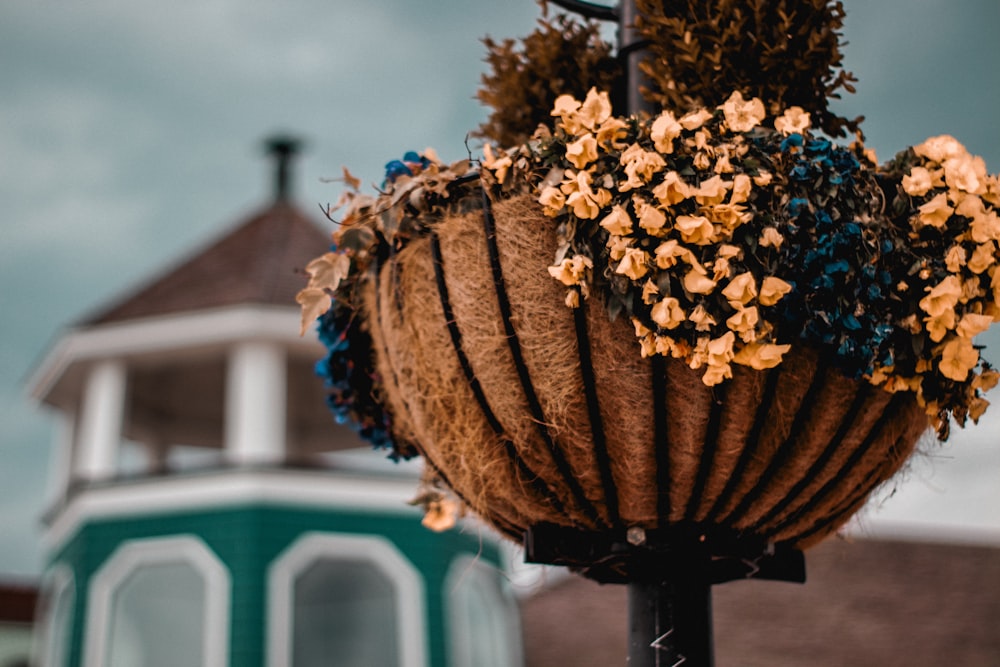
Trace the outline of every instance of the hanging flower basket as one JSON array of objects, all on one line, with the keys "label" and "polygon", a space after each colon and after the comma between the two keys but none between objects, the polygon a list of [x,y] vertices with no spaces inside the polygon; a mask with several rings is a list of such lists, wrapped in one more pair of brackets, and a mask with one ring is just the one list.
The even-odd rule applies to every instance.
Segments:
[{"label": "hanging flower basket", "polygon": [[[309,265],[310,285],[300,294],[305,326],[318,317],[332,356],[326,361],[333,408],[399,456],[423,455],[440,488],[514,540],[534,525],[555,524],[590,532],[694,526],[805,548],[838,529],[878,486],[898,471],[931,425],[945,439],[951,420],[979,419],[998,374],[983,361],[972,338],[1000,318],[999,180],[951,137],[936,137],[879,167],[860,141],[843,148],[810,131],[809,114],[796,107],[766,118],[761,102],[735,94],[717,108],[643,119],[614,117],[607,96],[594,90],[582,101],[559,97],[550,127],[511,151],[486,150],[483,160],[443,165],[431,153],[390,163],[384,192],[376,198],[349,192],[334,250]],[[442,511],[442,496],[425,494],[433,522]]]}]

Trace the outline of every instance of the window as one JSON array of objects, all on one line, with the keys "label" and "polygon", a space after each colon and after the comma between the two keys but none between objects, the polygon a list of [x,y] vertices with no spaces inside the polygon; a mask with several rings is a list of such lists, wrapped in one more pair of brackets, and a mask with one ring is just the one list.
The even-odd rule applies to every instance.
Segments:
[{"label": "window", "polygon": [[44,667],[65,667],[71,638],[75,597],[75,589],[72,571],[66,565],[60,565],[53,568],[43,584],[37,612],[37,630],[33,649],[34,657],[32,663]]},{"label": "window", "polygon": [[85,664],[89,667],[209,667],[227,664],[229,627],[229,579],[227,569],[201,541],[193,537],[175,537],[130,541],[120,546],[96,574],[90,586],[88,616],[91,626],[87,630]]},{"label": "window", "polygon": [[422,580],[418,572],[385,538],[311,533],[300,538],[273,563],[269,575],[269,664],[273,667],[368,667],[375,665],[390,667],[421,667],[426,664],[426,647]]},{"label": "window", "polygon": [[518,609],[500,572],[495,568],[477,559],[464,555],[454,561],[445,580],[445,598],[448,602],[450,665],[474,665],[481,667],[519,667],[524,664]]}]

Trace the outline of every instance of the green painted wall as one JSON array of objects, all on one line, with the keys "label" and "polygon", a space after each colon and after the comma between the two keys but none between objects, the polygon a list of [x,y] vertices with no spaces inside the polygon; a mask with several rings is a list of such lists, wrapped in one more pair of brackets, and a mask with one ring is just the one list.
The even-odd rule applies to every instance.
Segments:
[{"label": "green painted wall", "polygon": [[495,545],[476,534],[463,534],[456,530],[438,534],[425,529],[417,516],[389,516],[372,512],[336,510],[270,505],[247,505],[227,509],[111,519],[86,523],[53,557],[50,564],[64,563],[73,570],[76,594],[69,667],[81,667],[88,589],[91,578],[121,543],[127,540],[178,535],[193,535],[201,538],[229,568],[232,584],[230,663],[233,667],[265,667],[267,569],[270,563],[302,534],[313,531],[360,535],[380,535],[390,540],[424,577],[430,667],[446,667],[447,653],[445,612],[443,598],[444,579],[453,560],[458,554],[472,554],[492,564],[499,564],[499,552]]}]

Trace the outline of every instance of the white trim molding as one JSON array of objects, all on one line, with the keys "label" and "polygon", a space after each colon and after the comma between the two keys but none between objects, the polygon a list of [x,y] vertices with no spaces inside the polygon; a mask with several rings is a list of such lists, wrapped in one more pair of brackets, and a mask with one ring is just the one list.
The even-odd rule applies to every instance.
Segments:
[{"label": "white trim molding", "polygon": [[[41,588],[41,600],[36,609],[35,626],[32,641],[32,664],[41,667],[65,667],[70,650],[70,645],[76,615],[75,610],[76,594],[74,573],[71,568],[62,562],[47,571],[43,578]],[[64,618],[59,618],[60,612],[65,609],[68,615]]]},{"label": "white trim molding", "polygon": [[[505,573],[479,558],[469,554],[461,554],[453,559],[445,576],[442,593],[448,619],[446,640],[450,665],[480,665],[482,655],[476,652],[484,649],[476,643],[475,628],[471,627],[469,617],[456,598],[462,590],[470,588],[480,592],[488,591],[496,584],[494,601],[496,605],[493,620],[503,624],[502,629],[496,627],[490,628],[490,640],[497,651],[487,646],[493,661],[498,659],[507,667],[524,667],[524,653],[519,609]],[[501,630],[501,636],[496,636],[497,630]],[[486,582],[482,581],[484,577],[490,580]]]},{"label": "white trim molding", "polygon": [[324,470],[314,471],[279,469],[267,470],[225,469],[217,471],[116,482],[84,489],[53,515],[50,526],[43,536],[43,546],[50,553],[57,551],[88,521],[134,517],[149,518],[156,515],[209,510],[258,504],[333,509],[412,517],[418,522],[422,512],[409,504],[417,485],[416,478],[339,474]]},{"label": "white trim molding", "polygon": [[425,593],[422,575],[390,541],[383,537],[311,532],[303,535],[285,550],[269,567],[268,578],[267,663],[269,667],[284,667],[292,664],[292,629],[294,622],[294,583],[297,576],[315,562],[322,559],[363,561],[370,562],[382,572],[393,587],[396,595],[396,619],[400,634],[398,643],[400,667],[426,667],[429,659],[427,646]]},{"label": "white trim molding", "polygon": [[112,357],[125,358],[172,353],[184,350],[227,347],[235,342],[251,340],[280,342],[289,350],[298,350],[307,355],[323,351],[323,347],[313,336],[299,336],[300,317],[298,309],[274,306],[242,305],[230,307],[151,317],[72,330],[64,336],[46,356],[29,381],[29,391],[35,399],[43,402],[73,364]]},{"label": "white trim molding", "polygon": [[104,667],[108,654],[108,637],[115,592],[139,567],[150,565],[182,564],[190,565],[202,576],[205,584],[205,623],[202,652],[203,664],[207,666],[228,666],[230,629],[231,583],[228,569],[203,541],[193,535],[171,537],[130,540],[122,543],[96,573],[89,584],[86,621],[84,636],[84,667]]}]

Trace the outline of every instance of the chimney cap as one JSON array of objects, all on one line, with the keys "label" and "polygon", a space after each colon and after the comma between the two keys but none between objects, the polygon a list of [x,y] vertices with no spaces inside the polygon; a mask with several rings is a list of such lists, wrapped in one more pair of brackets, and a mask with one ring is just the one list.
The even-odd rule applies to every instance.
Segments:
[{"label": "chimney cap", "polygon": [[290,163],[300,150],[303,142],[299,139],[289,135],[276,135],[265,140],[265,151],[274,158],[274,166],[275,200],[284,201],[289,198],[290,182]]}]

